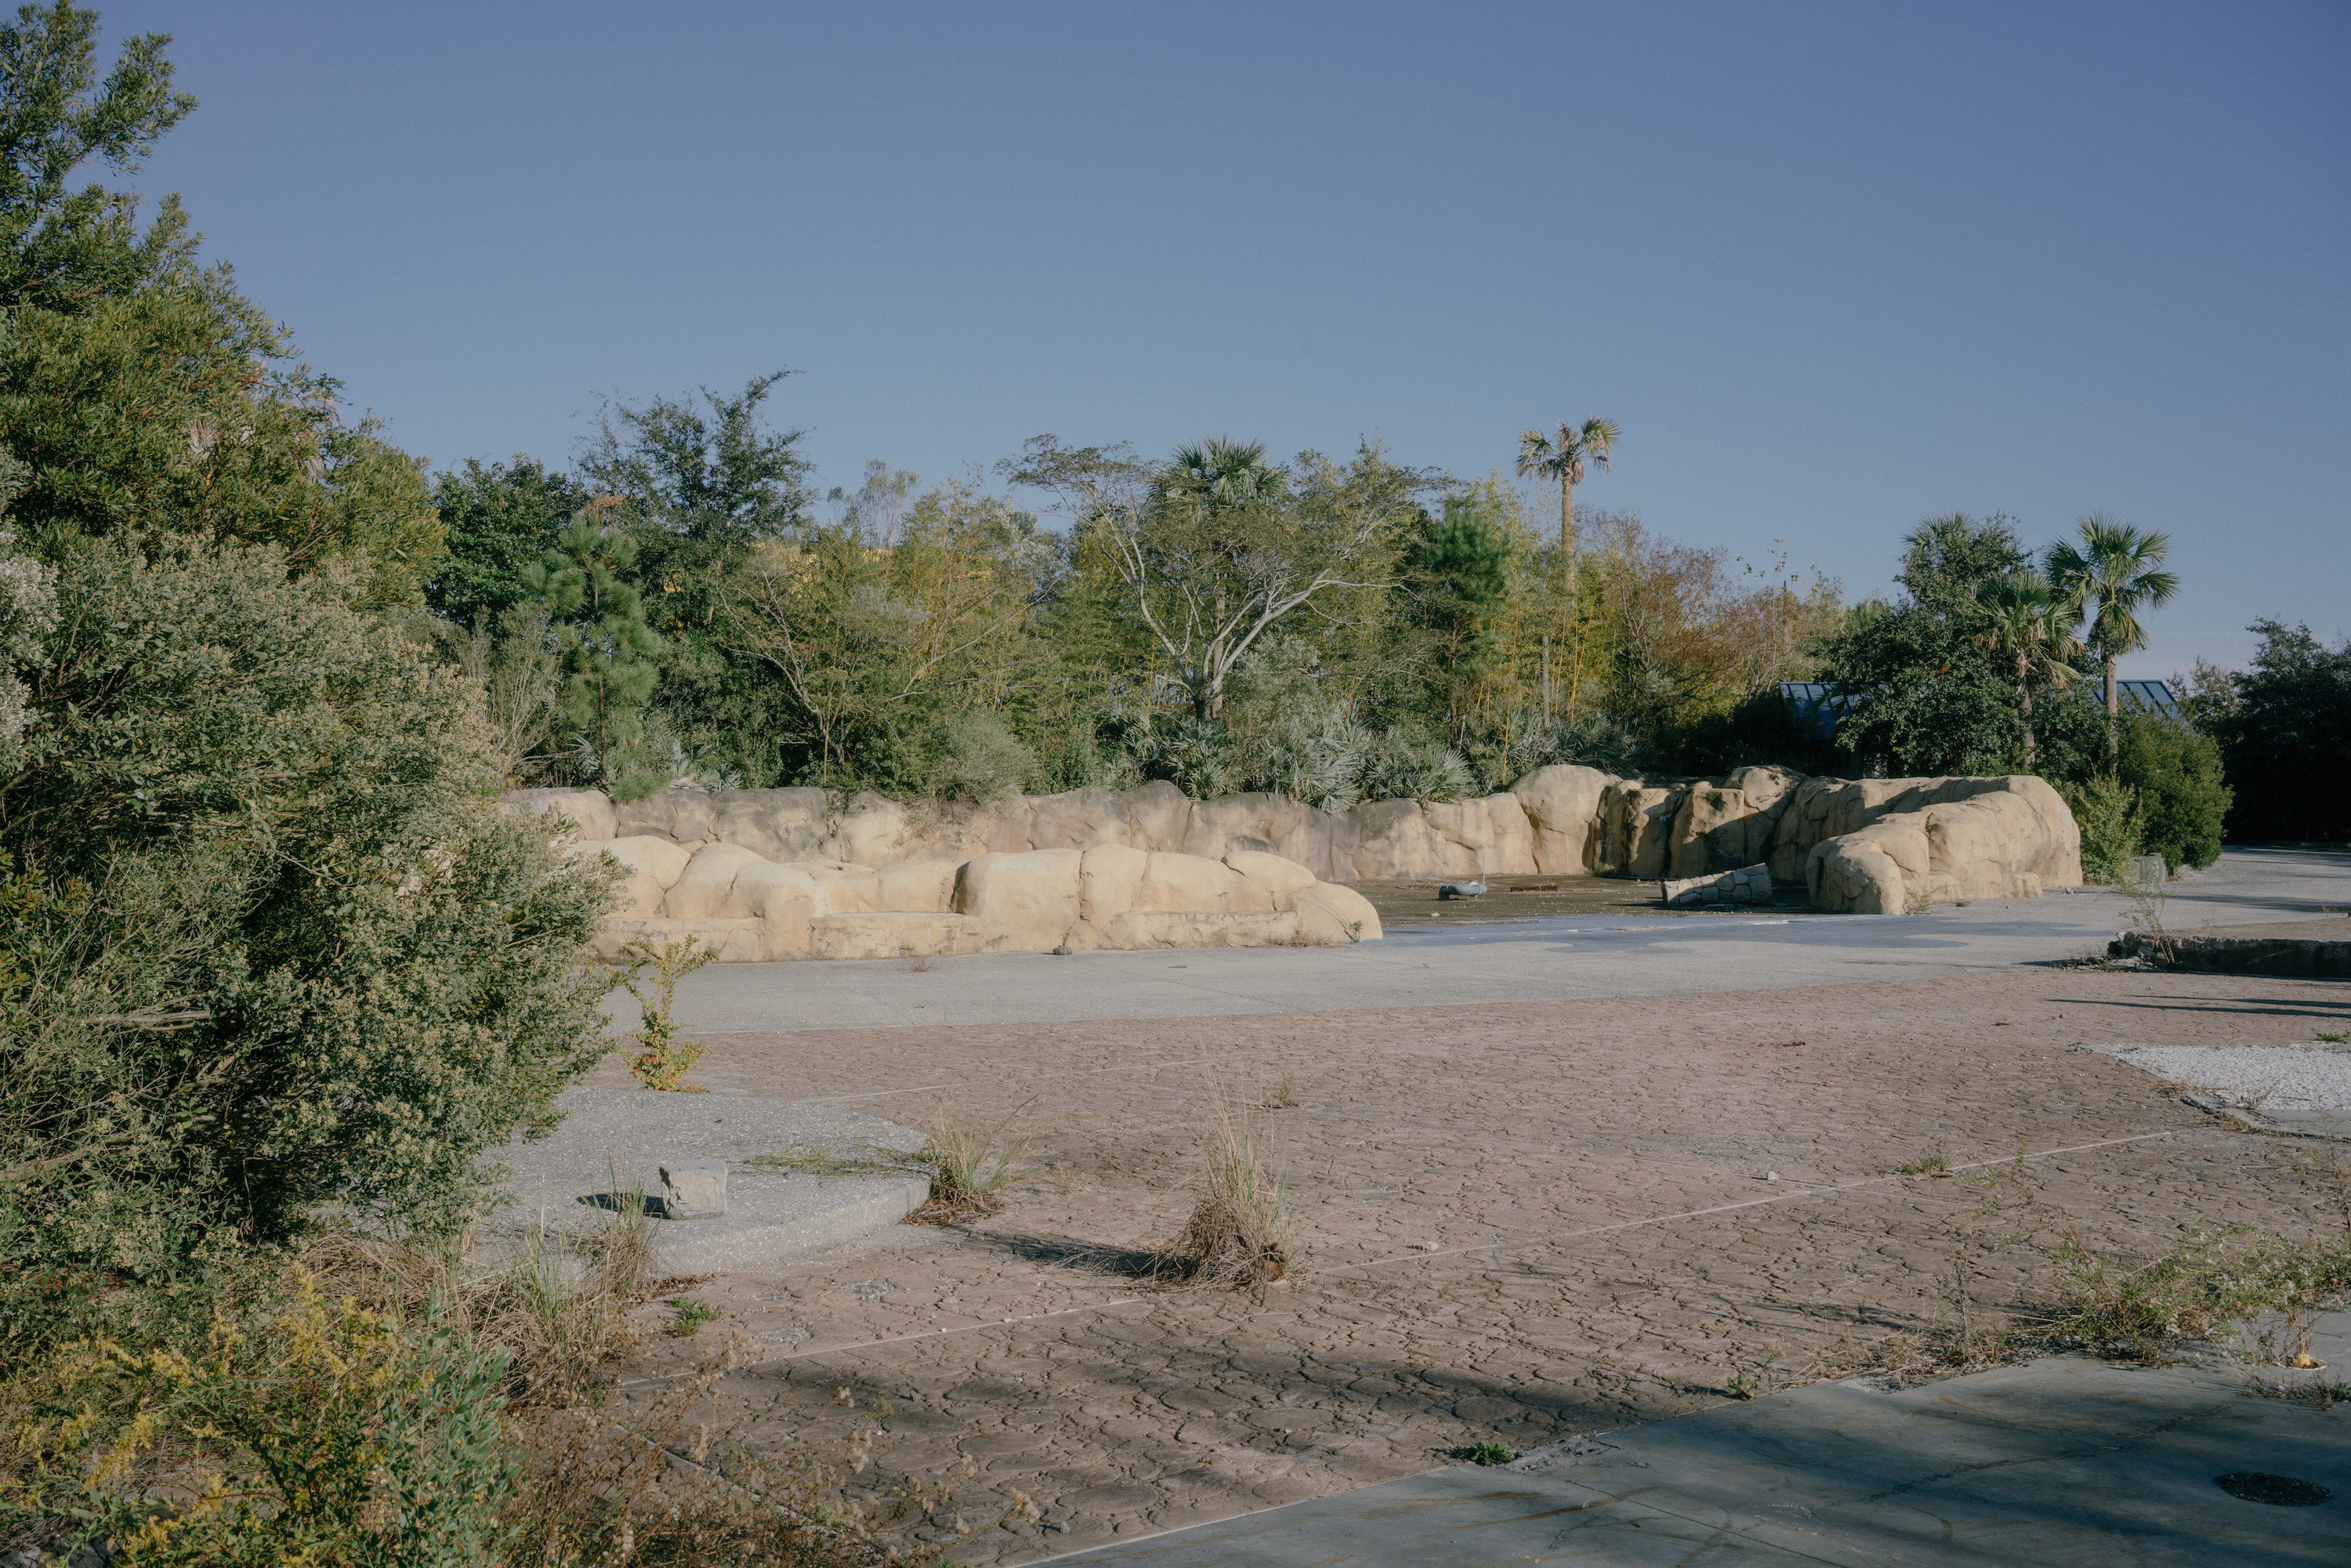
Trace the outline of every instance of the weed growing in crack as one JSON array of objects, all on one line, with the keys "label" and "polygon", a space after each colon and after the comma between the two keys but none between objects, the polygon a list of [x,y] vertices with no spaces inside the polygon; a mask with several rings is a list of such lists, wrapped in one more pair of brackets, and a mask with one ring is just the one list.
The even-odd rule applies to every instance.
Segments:
[{"label": "weed growing in crack", "polygon": [[1458,1452],[1468,1462],[1482,1466],[1495,1466],[1508,1464],[1517,1459],[1517,1452],[1504,1444],[1489,1440],[1477,1442]]},{"label": "weed growing in crack", "polygon": [[724,1315],[720,1309],[705,1301],[689,1297],[673,1298],[669,1303],[677,1314],[675,1320],[663,1331],[671,1338],[688,1338],[696,1335],[703,1327]]},{"label": "weed growing in crack", "polygon": [[1279,1082],[1265,1089],[1259,1103],[1261,1109],[1277,1110],[1296,1108],[1300,1103],[1296,1096],[1293,1074],[1285,1073]]},{"label": "weed growing in crack", "polygon": [[925,1127],[926,1142],[912,1159],[931,1171],[930,1199],[909,1218],[924,1223],[959,1223],[997,1212],[1029,1177],[1029,1151],[1036,1133],[1027,1121],[1033,1096],[994,1117],[971,1116],[947,1103],[934,1106]]},{"label": "weed growing in crack", "polygon": [[1229,1282],[1259,1288],[1282,1279],[1295,1267],[1295,1225],[1280,1175],[1271,1169],[1265,1138],[1245,1107],[1230,1112],[1219,1104],[1214,1124],[1202,1131],[1203,1191],[1181,1236],[1165,1255],[1168,1270],[1183,1281]]},{"label": "weed growing in crack", "polygon": [[2335,1044],[2351,1043],[2351,1032],[2337,1031],[2334,1032],[2320,1031],[2314,1036],[2318,1042]]},{"label": "weed growing in crack", "polygon": [[1940,1148],[1928,1151],[1917,1159],[1898,1167],[1900,1174],[1906,1176],[1949,1176],[1952,1168],[1946,1155]]},{"label": "weed growing in crack", "polygon": [[2351,1383],[2318,1380],[2285,1380],[2266,1376],[2257,1376],[2249,1384],[2250,1391],[2260,1396],[2308,1403],[2322,1411],[2333,1409],[2337,1404],[2351,1403]]},{"label": "weed growing in crack", "polygon": [[2168,891],[2162,878],[2142,878],[2126,869],[2116,876],[2116,885],[2124,897],[2129,912],[2127,917],[2131,925],[2143,933],[2156,962],[2167,967],[2176,961],[2176,942],[2165,927],[2164,915]]},{"label": "weed growing in crack", "polygon": [[[640,1051],[627,1061],[631,1074],[648,1088],[671,1092],[701,1092],[700,1088],[684,1083],[684,1077],[705,1052],[701,1044],[676,1040],[674,1022],[674,991],[682,977],[718,958],[716,950],[701,948],[697,938],[688,937],[683,944],[665,940],[657,949],[642,939],[629,943],[622,951],[632,962],[616,983],[639,1001],[642,1014],[640,1029],[634,1034]],[[653,972],[649,981],[640,982],[639,974],[649,967]]]}]

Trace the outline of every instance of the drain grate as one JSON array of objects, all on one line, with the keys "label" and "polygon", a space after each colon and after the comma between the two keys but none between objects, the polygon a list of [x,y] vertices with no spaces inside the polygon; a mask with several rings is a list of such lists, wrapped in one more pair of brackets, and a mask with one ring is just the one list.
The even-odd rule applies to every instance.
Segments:
[{"label": "drain grate", "polygon": [[2262,1473],[2240,1472],[2215,1477],[2215,1483],[2234,1497],[2253,1502],[2280,1506],[2314,1506],[2327,1501],[2333,1495],[2330,1489],[2297,1479]]}]

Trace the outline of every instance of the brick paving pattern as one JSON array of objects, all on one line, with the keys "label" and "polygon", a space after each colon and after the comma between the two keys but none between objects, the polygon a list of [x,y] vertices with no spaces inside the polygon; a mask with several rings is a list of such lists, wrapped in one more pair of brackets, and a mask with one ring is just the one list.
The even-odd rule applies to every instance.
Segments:
[{"label": "brick paving pattern", "polygon": [[[982,1113],[1029,1102],[1040,1179],[1006,1211],[965,1231],[912,1226],[770,1277],[722,1276],[695,1289],[730,1315],[693,1341],[656,1338],[622,1375],[617,1411],[652,1426],[727,1330],[758,1359],[727,1372],[684,1416],[718,1451],[825,1451],[879,1426],[857,1492],[947,1479],[969,1519],[994,1519],[1017,1488],[1042,1516],[986,1530],[954,1549],[956,1563],[1019,1563],[1429,1469],[1479,1439],[1522,1448],[1718,1403],[1734,1373],[1783,1382],[1895,1330],[1949,1321],[1959,1309],[1991,1313],[2027,1303],[2052,1271],[2029,1245],[1993,1249],[1973,1212],[1991,1166],[2114,1251],[2141,1257],[2168,1247],[2184,1225],[2341,1223],[2304,1144],[2229,1131],[2134,1069],[2075,1043],[2288,1043],[2346,1027],[2351,998],[2339,983],[2035,967],[1985,976],[1781,991],[1183,1020],[715,1035],[695,1079],[720,1092],[835,1103],[914,1125],[943,1103]],[[1197,1184],[1200,1132],[1287,1082],[1299,1104],[1246,1113],[1271,1143],[1299,1221],[1302,1264],[1269,1291],[1156,1288],[1136,1281],[1136,1260],[1179,1232]],[[1954,1178],[1897,1172],[1932,1152],[1960,1168]]]}]

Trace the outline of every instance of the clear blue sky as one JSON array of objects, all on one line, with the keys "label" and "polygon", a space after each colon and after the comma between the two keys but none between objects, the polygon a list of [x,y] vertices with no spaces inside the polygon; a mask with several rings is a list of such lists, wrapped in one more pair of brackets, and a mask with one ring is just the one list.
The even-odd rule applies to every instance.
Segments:
[{"label": "clear blue sky", "polygon": [[2094,507],[2171,533],[2187,588],[2126,674],[2162,676],[2198,655],[2241,663],[2256,615],[2306,621],[2331,640],[2351,628],[2346,463],[2351,450],[2351,12],[2344,4],[1447,5],[206,4],[102,3],[110,36],[162,27],[200,109],[145,170],[143,190],[183,192],[211,249],[403,444],[444,466],[468,455],[568,458],[602,392],[632,399],[793,368],[770,408],[810,434],[821,483],[852,483],[870,456],[938,476],[1007,455],[1037,432],[1160,450],[1211,431],[1342,452],[1377,431],[1400,459],[1473,474],[1510,463],[1520,429],[1601,412],[1624,426],[1617,467],[1580,492],[1683,539],[1825,566],[1858,595],[1885,585],[1900,534],[1928,512],[2006,510],[2043,540]]}]

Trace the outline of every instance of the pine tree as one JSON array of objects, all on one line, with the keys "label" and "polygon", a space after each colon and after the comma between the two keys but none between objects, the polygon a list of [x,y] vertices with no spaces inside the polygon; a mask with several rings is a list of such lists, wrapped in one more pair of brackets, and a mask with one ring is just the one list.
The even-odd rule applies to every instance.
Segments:
[{"label": "pine tree", "polygon": [[637,544],[630,531],[605,523],[595,508],[581,509],[525,580],[546,604],[563,653],[564,679],[557,707],[558,722],[586,742],[597,783],[618,799],[642,797],[665,781],[645,753],[645,709],[658,678],[662,640],[647,626],[641,593],[626,578],[636,560]]}]

